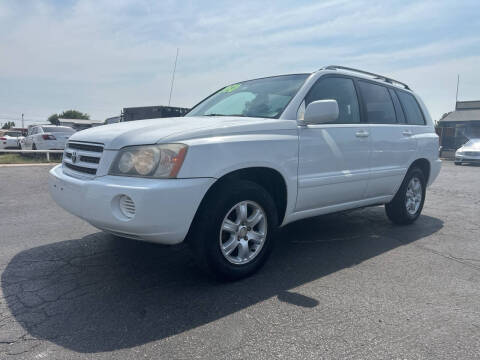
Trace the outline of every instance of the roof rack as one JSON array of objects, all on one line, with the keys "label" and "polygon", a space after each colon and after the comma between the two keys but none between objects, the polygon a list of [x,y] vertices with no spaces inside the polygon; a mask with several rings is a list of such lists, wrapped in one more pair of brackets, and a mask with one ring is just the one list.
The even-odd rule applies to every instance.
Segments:
[{"label": "roof rack", "polygon": [[377,79],[382,80],[388,83],[393,84],[395,83],[401,85],[406,89],[411,90],[409,86],[406,84],[397,80],[390,78],[377,74],[357,69],[343,66],[334,65],[330,65],[320,69],[323,70],[344,70],[352,72],[355,72],[374,77],[374,79]]}]

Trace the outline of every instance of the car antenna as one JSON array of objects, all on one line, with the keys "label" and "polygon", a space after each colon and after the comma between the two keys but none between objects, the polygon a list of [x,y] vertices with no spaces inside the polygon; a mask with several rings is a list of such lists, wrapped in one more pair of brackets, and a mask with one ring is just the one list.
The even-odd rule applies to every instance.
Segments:
[{"label": "car antenna", "polygon": [[172,75],[171,87],[170,92],[168,104],[168,106],[170,106],[172,94],[174,82],[175,76],[175,74],[177,62],[179,52],[179,48],[177,48],[175,60],[174,67]]}]

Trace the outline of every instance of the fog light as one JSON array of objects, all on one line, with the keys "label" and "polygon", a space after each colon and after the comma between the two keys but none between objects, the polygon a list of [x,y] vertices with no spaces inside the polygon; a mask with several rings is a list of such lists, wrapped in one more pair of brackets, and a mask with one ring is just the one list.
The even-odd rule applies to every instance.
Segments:
[{"label": "fog light", "polygon": [[130,219],[134,217],[136,209],[135,208],[135,204],[134,202],[129,196],[125,195],[121,195],[119,199],[119,208],[122,214],[126,217]]}]

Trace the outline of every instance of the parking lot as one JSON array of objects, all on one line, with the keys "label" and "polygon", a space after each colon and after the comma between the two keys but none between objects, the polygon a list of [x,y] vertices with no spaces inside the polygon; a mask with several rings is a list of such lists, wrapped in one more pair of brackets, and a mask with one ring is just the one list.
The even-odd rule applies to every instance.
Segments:
[{"label": "parking lot", "polygon": [[59,208],[49,197],[46,184],[49,166],[0,167],[0,270],[1,274],[0,307],[0,359],[131,359],[136,358],[179,359],[191,358],[220,359],[317,359],[321,358],[370,359],[478,359],[480,341],[480,166],[455,166],[450,162],[444,162],[442,172],[434,185],[429,189],[423,214],[415,224],[407,227],[394,226],[387,220],[382,206],[299,221],[283,229],[272,257],[260,273],[248,279],[233,283],[217,283],[199,272],[185,246],[168,247],[115,238],[99,231]]}]

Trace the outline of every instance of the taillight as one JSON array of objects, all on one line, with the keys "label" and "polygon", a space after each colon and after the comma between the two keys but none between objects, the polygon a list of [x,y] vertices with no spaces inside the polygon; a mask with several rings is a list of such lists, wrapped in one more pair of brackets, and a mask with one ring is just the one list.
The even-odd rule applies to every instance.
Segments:
[{"label": "taillight", "polygon": [[55,136],[46,134],[44,134],[43,136],[42,134],[42,138],[45,140],[56,140]]},{"label": "taillight", "polygon": [[5,137],[1,137],[0,140],[6,141],[7,139]]}]

